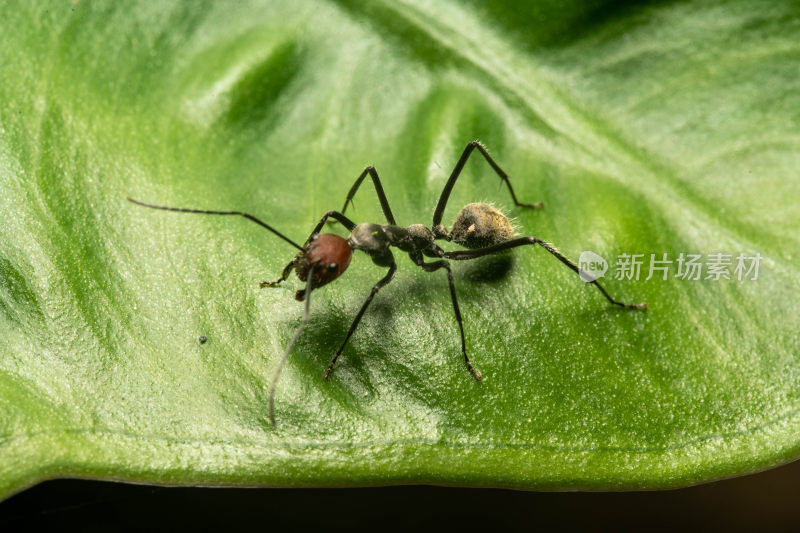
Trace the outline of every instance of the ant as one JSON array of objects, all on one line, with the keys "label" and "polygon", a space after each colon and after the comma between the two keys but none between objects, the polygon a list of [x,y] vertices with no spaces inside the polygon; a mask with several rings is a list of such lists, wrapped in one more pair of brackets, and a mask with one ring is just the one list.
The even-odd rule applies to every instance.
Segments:
[{"label": "ant", "polygon": [[[331,210],[325,213],[302,246],[298,244],[268,224],[245,212],[190,209],[155,205],[128,198],[130,202],[146,207],[171,211],[216,215],[239,215],[260,225],[299,250],[276,281],[260,281],[260,287],[274,287],[286,280],[293,270],[306,288],[296,291],[295,298],[306,303],[301,323],[287,347],[273,376],[269,396],[269,415],[271,426],[275,427],[274,398],[278,379],[290,352],[309,320],[311,291],[336,280],[348,267],[354,250],[365,252],[377,266],[388,268],[387,272],[371,289],[324,374],[324,379],[328,379],[336,362],[376,294],[393,279],[397,267],[391,247],[408,254],[411,260],[426,272],[446,270],[453,308],[460,335],[462,353],[467,369],[477,381],[482,379],[482,374],[474,368],[467,354],[463,324],[449,260],[470,260],[526,245],[539,245],[576,273],[580,274],[580,268],[549,243],[534,236],[517,237],[508,218],[496,208],[484,203],[469,203],[458,214],[450,232],[441,223],[450,194],[470,155],[477,149],[507,187],[515,206],[540,209],[544,203],[523,203],[518,201],[508,177],[479,141],[472,141],[467,144],[445,185],[433,214],[432,228],[417,224],[404,227],[397,225],[375,168],[369,165],[362,171],[348,193],[342,211]],[[364,223],[356,224],[344,214],[367,175],[371,178],[384,214],[387,224]],[[625,308],[646,309],[647,303],[630,304],[614,300],[595,279],[592,283],[611,304]],[[326,223],[340,222],[350,233],[347,239],[333,233],[319,233]],[[445,251],[436,244],[436,240],[453,241],[468,250]]]}]

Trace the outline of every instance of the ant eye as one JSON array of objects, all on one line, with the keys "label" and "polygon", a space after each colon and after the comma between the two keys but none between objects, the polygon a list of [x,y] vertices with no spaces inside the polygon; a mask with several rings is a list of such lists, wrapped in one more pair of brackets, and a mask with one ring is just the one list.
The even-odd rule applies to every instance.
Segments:
[{"label": "ant eye", "polygon": [[338,264],[334,263],[332,263],[327,266],[328,273],[334,273],[338,271]]}]

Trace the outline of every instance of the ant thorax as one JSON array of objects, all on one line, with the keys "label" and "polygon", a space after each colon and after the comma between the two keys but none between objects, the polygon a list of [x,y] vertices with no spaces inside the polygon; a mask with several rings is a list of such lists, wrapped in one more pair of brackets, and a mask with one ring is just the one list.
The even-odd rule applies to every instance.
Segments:
[{"label": "ant thorax", "polygon": [[393,246],[405,252],[418,252],[429,248],[434,242],[433,232],[421,224],[415,224],[404,228],[399,226],[390,224],[384,225],[369,223],[363,223],[356,226],[352,231],[349,237],[349,241],[353,249],[361,250],[370,255],[376,264],[391,264],[392,258],[389,247]]}]

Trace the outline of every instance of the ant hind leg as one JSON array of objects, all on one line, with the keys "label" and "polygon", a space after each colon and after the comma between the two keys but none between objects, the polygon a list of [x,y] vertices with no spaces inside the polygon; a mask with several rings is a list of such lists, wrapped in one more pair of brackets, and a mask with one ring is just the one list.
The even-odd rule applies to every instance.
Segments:
[{"label": "ant hind leg", "polygon": [[[443,257],[454,260],[465,260],[474,259],[520,246],[527,245],[539,245],[576,273],[580,275],[580,270],[578,266],[566,257],[551,244],[535,237],[530,236],[519,238],[484,248],[471,250],[461,250],[444,252]],[[610,303],[625,308],[646,309],[648,305],[644,302],[640,303],[626,303],[613,299],[597,280],[588,283],[595,285],[597,288]]]},{"label": "ant hind leg", "polygon": [[516,206],[533,208],[540,208],[544,206],[543,202],[529,203],[520,202],[517,198],[507,173],[501,169],[482,144],[478,141],[472,141],[467,144],[444,187],[433,215],[433,230],[438,239],[447,237],[447,232],[441,224],[444,212],[452,190],[466,163],[473,151],[477,149],[502,181],[506,184],[513,201]]}]

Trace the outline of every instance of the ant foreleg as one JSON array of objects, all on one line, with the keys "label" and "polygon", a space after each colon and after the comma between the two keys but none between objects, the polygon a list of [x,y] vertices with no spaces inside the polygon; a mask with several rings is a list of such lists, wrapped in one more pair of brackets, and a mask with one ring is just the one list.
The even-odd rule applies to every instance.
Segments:
[{"label": "ant foreleg", "polygon": [[[579,274],[580,270],[578,266],[562,254],[557,249],[547,242],[532,236],[528,237],[522,237],[484,248],[472,250],[464,250],[445,252],[443,257],[455,260],[469,260],[499,252],[523,245],[539,245],[557,258],[570,269]],[[646,309],[648,305],[644,302],[635,304],[621,302],[616,300],[611,297],[597,280],[592,280],[589,284],[594,284],[609,302],[620,307]]]},{"label": "ant foreleg", "polygon": [[284,269],[280,278],[274,281],[261,281],[259,284],[260,288],[271,287],[276,286],[287,279],[291,273],[295,268],[295,260],[292,260]]},{"label": "ant foreleg", "polygon": [[380,203],[385,217],[390,225],[396,225],[396,223],[376,170],[373,166],[367,166],[361,173],[348,193],[341,212],[343,214],[346,210],[349,204],[352,205],[352,200],[364,179],[368,174],[372,179],[373,183]]},{"label": "ant foreleg", "polygon": [[355,223],[343,214],[334,210],[332,210],[325,213],[305,242],[306,246],[310,242],[312,237],[320,232],[325,223],[331,218],[340,222],[345,226],[348,231],[352,231],[356,225]]},{"label": "ant foreleg", "polygon": [[412,258],[418,266],[427,272],[433,272],[442,268],[447,270],[451,298],[455,315],[459,328],[462,351],[467,368],[477,381],[482,379],[482,374],[473,367],[467,355],[463,322],[458,303],[455,288],[452,272],[449,262],[442,260],[429,263],[425,263],[420,256],[415,258],[412,254]]},{"label": "ant foreleg", "polygon": [[476,149],[480,152],[495,172],[506,185],[516,206],[535,208],[539,208],[543,206],[543,202],[529,203],[523,203],[518,201],[510,181],[509,176],[505,173],[488,153],[484,146],[478,141],[471,141],[467,145],[455,166],[442,192],[434,213],[433,220],[433,230],[437,237],[443,237],[448,234],[441,224],[445,208],[452,190],[471,153]]},{"label": "ant foreleg", "polygon": [[394,275],[397,268],[396,264],[393,260],[386,275],[373,286],[369,295],[353,321],[346,335],[344,340],[327,368],[323,378],[328,379],[338,358],[341,354],[350,337],[354,332],[367,308],[378,291],[383,287],[390,282]]}]

